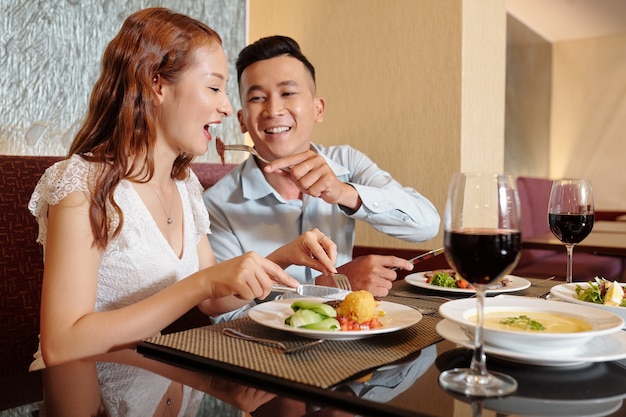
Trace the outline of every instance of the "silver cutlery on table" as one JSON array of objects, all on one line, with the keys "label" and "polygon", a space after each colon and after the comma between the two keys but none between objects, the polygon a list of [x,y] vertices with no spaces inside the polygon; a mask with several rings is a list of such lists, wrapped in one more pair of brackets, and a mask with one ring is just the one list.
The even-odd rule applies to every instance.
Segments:
[{"label": "silver cutlery on table", "polygon": [[[549,290],[537,296],[537,298],[549,299],[551,295],[551,290]],[[546,278],[536,283],[532,284],[533,285],[541,284],[542,283],[546,281],[549,281],[555,278],[555,276],[550,276],[552,277]]]},{"label": "silver cutlery on table", "polygon": [[251,341],[262,344],[273,346],[278,348],[286,354],[290,354],[299,352],[318,345],[325,341],[322,339],[317,339],[311,342],[291,347],[287,347],[284,343],[277,341],[258,337],[243,333],[235,329],[226,327],[222,331],[225,335],[239,339]]}]

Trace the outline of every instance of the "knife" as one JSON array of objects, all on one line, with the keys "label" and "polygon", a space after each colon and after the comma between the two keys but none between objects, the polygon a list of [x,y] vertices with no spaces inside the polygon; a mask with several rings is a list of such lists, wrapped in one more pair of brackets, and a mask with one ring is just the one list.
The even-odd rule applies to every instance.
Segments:
[{"label": "knife", "polygon": [[[438,255],[444,252],[444,248],[437,248],[439,249],[432,250],[430,251],[417,256],[411,259],[408,261],[414,265],[422,261],[429,259]],[[401,268],[397,267],[392,270],[397,270]]]},{"label": "knife", "polygon": [[296,287],[290,287],[282,285],[275,285],[272,287],[272,291],[281,292],[288,292],[297,294],[301,296],[310,297],[317,297],[337,300],[341,300],[352,291],[350,291],[334,287],[321,286],[310,284],[303,284]]}]

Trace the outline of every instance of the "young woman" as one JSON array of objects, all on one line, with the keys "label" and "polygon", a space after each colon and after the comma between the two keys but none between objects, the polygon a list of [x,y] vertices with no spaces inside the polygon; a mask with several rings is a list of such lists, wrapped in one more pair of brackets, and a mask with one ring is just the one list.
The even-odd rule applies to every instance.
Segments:
[{"label": "young woman", "polygon": [[200,183],[189,167],[194,157],[206,152],[211,136],[210,129],[233,112],[226,92],[227,62],[219,35],[203,23],[160,7],[140,11],[130,16],[104,52],[101,74],[93,89],[86,119],[71,147],[68,158],[50,167],[39,181],[29,205],[40,226],[38,241],[44,245],[45,263],[41,308],[41,354],[32,368],[53,365],[134,345],[140,340],[155,334],[196,305],[208,315],[217,315],[241,306],[243,301],[266,297],[275,281],[295,287],[298,283],[281,269],[295,263],[309,266],[326,273],[335,272],[336,245],[315,228],[264,258],[252,252],[218,264],[207,239],[210,223],[203,201]]}]

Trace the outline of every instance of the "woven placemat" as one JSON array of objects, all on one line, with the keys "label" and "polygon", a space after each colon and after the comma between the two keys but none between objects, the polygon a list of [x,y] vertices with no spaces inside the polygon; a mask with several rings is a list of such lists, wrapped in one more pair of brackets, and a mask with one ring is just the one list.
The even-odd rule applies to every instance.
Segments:
[{"label": "woven placemat", "polygon": [[[442,340],[434,328],[441,319],[437,316],[424,316],[421,321],[412,326],[398,331],[355,340],[327,340],[323,343],[310,349],[293,354],[285,354],[277,348],[226,336],[221,332],[224,327],[236,328],[250,334],[282,342],[289,346],[307,343],[312,340],[281,331],[264,327],[247,318],[238,319],[223,323],[155,337],[145,340],[142,344],[145,350],[146,345],[154,345],[185,353],[188,359],[191,354],[201,360],[208,359],[296,382],[322,388],[328,388],[346,380],[366,373],[378,367],[412,357],[423,348]],[[398,299],[402,304],[411,305],[413,300],[407,299]],[[396,297],[387,297],[386,301],[396,301]]]},{"label": "woven placemat", "polygon": [[[300,383],[322,388],[328,388],[382,366],[414,356],[422,349],[444,339],[434,329],[441,318],[437,312],[423,317],[417,324],[399,331],[356,340],[328,340],[313,348],[294,354],[287,355],[278,349],[252,342],[231,338],[222,333],[223,327],[232,327],[252,335],[282,342],[290,347],[310,342],[310,339],[262,326],[248,318],[238,319],[223,323],[150,338],[141,343],[144,351],[152,346],[159,347],[158,352],[165,347],[170,355],[184,354],[185,358],[195,357],[199,362],[214,361]],[[389,296],[383,300],[418,308],[436,309],[444,300],[434,297],[430,299]],[[529,279],[533,285],[529,288],[512,294],[534,297],[546,293],[556,282],[537,279]],[[394,284],[394,290],[413,291],[418,295],[433,295],[433,291],[425,291],[401,281]],[[435,295],[447,295],[440,292]]]}]

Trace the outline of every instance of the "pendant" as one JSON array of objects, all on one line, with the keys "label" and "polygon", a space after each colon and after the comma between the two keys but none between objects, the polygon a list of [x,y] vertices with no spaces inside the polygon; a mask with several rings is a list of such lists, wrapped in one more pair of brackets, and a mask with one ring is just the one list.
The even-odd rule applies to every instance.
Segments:
[{"label": "pendant", "polygon": [[171,224],[173,223],[173,219],[170,217],[168,217],[167,222],[167,224]]}]

